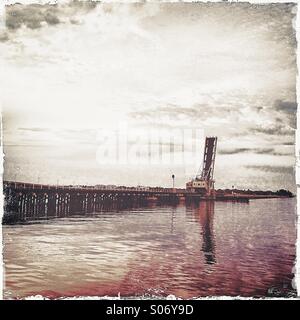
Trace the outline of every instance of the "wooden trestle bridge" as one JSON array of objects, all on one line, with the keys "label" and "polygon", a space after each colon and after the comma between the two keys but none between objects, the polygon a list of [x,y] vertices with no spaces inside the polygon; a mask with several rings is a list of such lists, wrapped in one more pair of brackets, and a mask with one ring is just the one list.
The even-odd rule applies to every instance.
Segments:
[{"label": "wooden trestle bridge", "polygon": [[107,209],[120,209],[147,205],[154,202],[160,204],[175,204],[189,196],[194,196],[184,189],[172,188],[159,188],[109,187],[105,186],[101,187],[77,186],[58,186],[5,181],[4,184],[4,190],[5,200],[4,211],[7,217],[9,216],[14,220],[38,219],[56,217],[66,217],[72,215],[98,212]]},{"label": "wooden trestle bridge", "polygon": [[67,217],[71,215],[91,213],[114,209],[122,209],[148,205],[154,203],[159,205],[168,204],[177,204],[181,201],[202,200],[228,200],[241,201],[244,197],[223,196],[218,196],[215,192],[214,187],[213,172],[217,138],[215,137],[206,137],[202,173],[191,181],[187,183],[186,189],[172,188],[150,187],[94,186],[67,186],[36,184],[11,181],[4,181],[4,194],[5,198],[4,209],[4,223],[37,219],[46,219],[54,217]]}]

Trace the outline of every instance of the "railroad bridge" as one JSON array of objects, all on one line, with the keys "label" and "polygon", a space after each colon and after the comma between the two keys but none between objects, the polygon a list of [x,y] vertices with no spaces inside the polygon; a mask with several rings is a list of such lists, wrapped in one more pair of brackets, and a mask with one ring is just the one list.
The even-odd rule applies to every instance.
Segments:
[{"label": "railroad bridge", "polygon": [[65,217],[72,215],[90,213],[101,211],[107,209],[123,209],[138,206],[145,206],[154,202],[160,204],[175,204],[186,197],[187,193],[185,189],[171,188],[142,188],[120,187],[112,188],[106,187],[100,188],[84,186],[77,187],[71,186],[58,186],[5,181],[4,186],[5,201],[4,212],[10,216],[14,220],[20,220],[48,218],[55,217]]},{"label": "railroad bridge", "polygon": [[213,172],[217,138],[215,137],[206,137],[203,164],[201,174],[191,181],[187,183],[186,189],[173,188],[147,187],[85,186],[58,186],[8,181],[4,181],[4,193],[5,197],[4,212],[4,222],[15,221],[23,221],[29,219],[38,219],[56,217],[66,217],[70,215],[83,214],[97,212],[107,209],[120,209],[131,208],[137,206],[145,206],[151,203],[162,204],[176,204],[182,200],[189,200],[193,199],[202,200],[215,199]]}]

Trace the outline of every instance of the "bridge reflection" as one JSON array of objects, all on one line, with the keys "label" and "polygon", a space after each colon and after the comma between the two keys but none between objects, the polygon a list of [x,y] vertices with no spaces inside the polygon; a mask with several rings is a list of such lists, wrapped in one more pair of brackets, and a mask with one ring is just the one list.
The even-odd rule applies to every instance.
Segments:
[{"label": "bridge reflection", "polygon": [[193,218],[201,225],[201,231],[203,238],[202,245],[202,249],[201,249],[204,254],[205,262],[210,265],[216,263],[216,256],[215,251],[216,247],[215,240],[213,225],[214,215],[214,209],[215,201],[201,201],[199,202],[190,203],[189,205],[192,209],[193,214]]}]

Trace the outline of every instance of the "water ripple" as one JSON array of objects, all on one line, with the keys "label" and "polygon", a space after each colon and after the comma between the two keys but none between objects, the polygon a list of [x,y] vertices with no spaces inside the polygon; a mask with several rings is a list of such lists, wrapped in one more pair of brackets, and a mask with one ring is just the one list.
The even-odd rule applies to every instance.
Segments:
[{"label": "water ripple", "polygon": [[295,218],[295,199],[270,199],[253,201],[248,204],[204,202],[190,207],[185,206],[146,208],[114,212],[99,213],[88,216],[73,217],[14,226],[4,226],[5,298],[22,297],[34,294],[43,294],[50,297],[82,295],[104,295],[117,296],[119,292],[124,296],[155,294],[161,296],[172,294],[185,298],[213,295],[265,296],[275,288],[282,295],[292,292],[291,281],[293,277],[292,271],[295,261],[295,243],[296,239]]}]

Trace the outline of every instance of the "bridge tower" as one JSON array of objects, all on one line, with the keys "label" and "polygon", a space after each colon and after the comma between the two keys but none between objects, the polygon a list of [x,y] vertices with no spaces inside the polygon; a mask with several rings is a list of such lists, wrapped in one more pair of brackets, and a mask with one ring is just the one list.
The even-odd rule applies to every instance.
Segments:
[{"label": "bridge tower", "polygon": [[186,183],[186,189],[191,192],[200,193],[198,194],[209,196],[213,196],[214,186],[214,182],[213,177],[215,160],[216,152],[217,141],[217,137],[206,137],[205,144],[203,161],[201,170],[196,176],[195,178],[190,181]]}]

